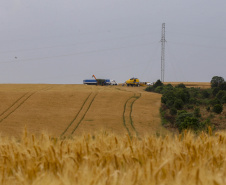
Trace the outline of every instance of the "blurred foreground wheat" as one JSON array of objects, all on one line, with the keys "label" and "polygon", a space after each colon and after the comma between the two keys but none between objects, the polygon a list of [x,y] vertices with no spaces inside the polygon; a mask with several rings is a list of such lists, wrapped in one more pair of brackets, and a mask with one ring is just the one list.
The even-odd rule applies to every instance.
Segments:
[{"label": "blurred foreground wheat", "polygon": [[20,140],[0,137],[0,184],[52,184],[56,185],[61,184],[77,184],[86,185],[105,184],[113,185],[120,184],[127,185],[138,184],[142,185],[161,184],[179,185],[192,184],[211,184],[215,185],[226,184],[226,133],[217,133],[213,136],[202,133],[198,136],[186,132],[182,135],[173,137],[162,137],[150,136],[139,139],[134,138],[130,140],[129,136],[121,137],[103,132],[95,135],[85,135],[68,139],[52,138],[45,133],[40,136],[28,135],[25,130],[24,136]]}]

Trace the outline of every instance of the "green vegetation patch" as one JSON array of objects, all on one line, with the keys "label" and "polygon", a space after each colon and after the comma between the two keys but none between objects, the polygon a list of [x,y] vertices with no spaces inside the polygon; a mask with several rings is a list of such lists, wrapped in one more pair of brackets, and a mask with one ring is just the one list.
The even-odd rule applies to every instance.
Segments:
[{"label": "green vegetation patch", "polygon": [[182,83],[175,86],[175,87],[170,84],[165,85],[159,80],[156,81],[153,86],[146,87],[146,91],[158,93],[162,94],[161,101],[161,106],[160,111],[163,125],[168,127],[172,127],[177,129],[181,132],[186,129],[192,130],[196,132],[207,129],[208,125],[216,128],[221,126],[225,127],[226,117],[224,110],[224,106],[226,103],[226,83],[223,77],[214,76],[211,81],[211,89],[188,88]]}]

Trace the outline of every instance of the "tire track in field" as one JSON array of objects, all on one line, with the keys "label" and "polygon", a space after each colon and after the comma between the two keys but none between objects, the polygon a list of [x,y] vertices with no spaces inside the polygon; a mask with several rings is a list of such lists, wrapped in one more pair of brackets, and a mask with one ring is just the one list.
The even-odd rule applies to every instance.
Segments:
[{"label": "tire track in field", "polygon": [[[95,93],[91,92],[85,100],[83,104],[78,112],[73,119],[69,124],[66,129],[65,129],[61,135],[61,137],[65,136],[67,132],[70,135],[72,135],[76,130],[83,120],[90,108],[98,93],[99,92]],[[75,126],[72,130],[72,125],[76,125]]]},{"label": "tire track in field", "polygon": [[0,114],[0,117],[3,115],[11,108],[19,101],[25,96],[29,93],[26,93],[24,94],[20,97],[10,106],[4,111]]},{"label": "tire track in field", "polygon": [[48,88],[44,88],[40,90],[31,92],[28,92],[24,94],[20,97],[10,106],[4,111],[0,114],[0,123],[6,119],[20,107],[33,95],[39,91],[46,90],[48,90],[52,88],[50,87],[46,87]]},{"label": "tire track in field", "polygon": [[87,97],[83,103],[83,104],[80,109],[76,115],[67,127],[67,128],[62,132],[61,137],[66,133],[69,128],[70,126],[71,128],[71,126],[77,118],[80,113],[85,105],[87,101],[92,93],[90,93]]},{"label": "tire track in field", "polygon": [[127,100],[124,105],[123,118],[123,124],[127,131],[131,139],[133,135],[136,135],[138,138],[138,133],[134,126],[132,116],[133,106],[135,101],[139,99],[141,97],[141,93],[134,93],[134,95],[127,99]]}]

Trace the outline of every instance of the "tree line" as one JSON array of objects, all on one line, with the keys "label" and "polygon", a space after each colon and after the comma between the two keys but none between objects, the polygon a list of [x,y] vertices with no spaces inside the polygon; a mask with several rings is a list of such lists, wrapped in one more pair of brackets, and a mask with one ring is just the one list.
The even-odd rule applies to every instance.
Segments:
[{"label": "tree line", "polygon": [[226,82],[223,77],[218,76],[214,76],[211,80],[211,88],[207,89],[195,88],[194,87],[188,88],[182,83],[175,86],[169,84],[165,85],[159,80],[156,81],[153,86],[146,87],[146,91],[159,93],[162,94],[161,101],[161,106],[160,110],[163,124],[172,127],[177,128],[180,132],[185,129],[190,129],[196,131],[205,129],[209,126],[215,126],[211,122],[211,118],[204,118],[205,112],[210,112],[216,114],[221,114],[223,110],[224,105],[226,102]]}]

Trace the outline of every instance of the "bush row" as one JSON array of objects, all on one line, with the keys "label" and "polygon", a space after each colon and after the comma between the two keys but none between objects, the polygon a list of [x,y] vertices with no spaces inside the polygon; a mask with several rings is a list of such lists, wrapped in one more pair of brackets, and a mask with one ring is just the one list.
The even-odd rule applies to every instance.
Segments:
[{"label": "bush row", "polygon": [[207,111],[211,111],[215,113],[220,114],[223,110],[223,106],[226,102],[226,83],[222,77],[214,76],[211,81],[211,88],[209,89],[192,88],[188,88],[182,83],[174,87],[170,84],[165,85],[159,80],[156,81],[153,86],[146,87],[146,91],[154,92],[162,94],[161,101],[162,105],[160,110],[162,111],[161,115],[165,120],[173,126],[177,128],[181,131],[185,129],[191,129],[196,131],[199,130],[204,129],[210,124],[210,120],[201,120],[200,106],[205,107]]}]

